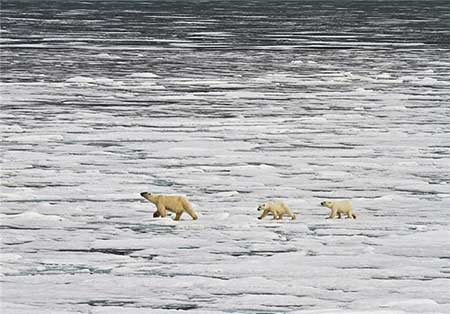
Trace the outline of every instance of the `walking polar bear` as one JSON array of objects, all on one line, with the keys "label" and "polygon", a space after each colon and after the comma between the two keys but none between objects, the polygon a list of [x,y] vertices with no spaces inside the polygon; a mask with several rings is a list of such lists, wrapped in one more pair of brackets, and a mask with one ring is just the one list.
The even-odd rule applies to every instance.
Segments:
[{"label": "walking polar bear", "polygon": [[183,213],[186,212],[191,216],[193,220],[197,220],[198,217],[186,197],[182,196],[172,195],[168,195],[156,194],[147,192],[143,192],[139,194],[152,203],[157,207],[157,210],[154,212],[153,217],[166,217],[168,211],[172,212],[176,214],[174,220],[178,221]]},{"label": "walking polar bear", "polygon": [[[183,213],[186,212],[191,216],[193,220],[197,220],[199,218],[186,197],[175,195],[166,195],[143,192],[140,195],[155,205],[157,209],[153,214],[153,217],[167,217],[167,210],[176,214],[174,220],[178,221]],[[258,206],[257,210],[263,212],[257,219],[262,219],[270,213],[274,219],[282,220],[283,215],[288,215],[292,220],[297,219],[295,215],[285,203],[280,201],[275,201],[273,202],[269,202],[263,203]],[[320,205],[332,209],[328,218],[340,218],[343,213],[350,219],[356,219],[356,215],[353,213],[352,206],[352,202],[349,200],[343,200],[339,201],[322,201]]]},{"label": "walking polar bear", "polygon": [[268,215],[270,212],[272,215],[274,220],[275,219],[282,219],[284,214],[287,214],[292,220],[296,219],[296,216],[286,204],[282,202],[267,202],[258,206],[257,210],[262,212],[261,216],[258,217],[258,219],[262,219]]},{"label": "walking polar bear", "polygon": [[349,200],[344,200],[340,201],[325,201],[321,202],[321,206],[328,207],[326,208],[332,209],[328,218],[334,219],[335,218],[341,218],[341,214],[346,214],[348,218],[352,219],[356,219],[356,215],[353,213],[352,206],[352,202]]}]

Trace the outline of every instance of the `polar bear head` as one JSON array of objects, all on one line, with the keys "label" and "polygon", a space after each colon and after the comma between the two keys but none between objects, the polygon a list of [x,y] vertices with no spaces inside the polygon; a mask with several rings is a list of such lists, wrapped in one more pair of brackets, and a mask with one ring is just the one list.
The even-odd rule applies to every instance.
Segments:
[{"label": "polar bear head", "polygon": [[154,202],[157,200],[157,194],[153,194],[148,192],[144,192],[140,193],[140,195],[149,201],[153,203]]},{"label": "polar bear head", "polygon": [[321,206],[327,207],[330,208],[333,206],[333,202],[329,201],[323,201],[322,203],[321,201]]},{"label": "polar bear head", "polygon": [[261,211],[262,209],[262,211],[266,209],[267,205],[266,203],[263,203],[259,205],[257,209],[259,211]]}]

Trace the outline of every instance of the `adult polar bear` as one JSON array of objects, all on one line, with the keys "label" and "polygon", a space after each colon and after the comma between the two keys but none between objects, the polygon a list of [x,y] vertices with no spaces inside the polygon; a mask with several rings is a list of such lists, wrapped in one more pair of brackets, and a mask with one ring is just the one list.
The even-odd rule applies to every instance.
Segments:
[{"label": "adult polar bear", "polygon": [[152,203],[155,204],[157,208],[156,212],[154,212],[153,217],[166,217],[168,211],[175,213],[176,215],[174,220],[178,221],[183,213],[186,212],[191,216],[193,220],[197,220],[198,217],[186,197],[182,196],[172,195],[168,195],[156,194],[147,192],[143,192],[139,194]]}]

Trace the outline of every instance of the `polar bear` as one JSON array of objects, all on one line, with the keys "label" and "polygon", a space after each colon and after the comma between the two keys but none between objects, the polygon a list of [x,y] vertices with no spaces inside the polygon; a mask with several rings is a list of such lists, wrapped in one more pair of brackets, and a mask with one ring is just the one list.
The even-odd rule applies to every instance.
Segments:
[{"label": "polar bear", "polygon": [[348,218],[355,219],[357,215],[353,214],[352,207],[352,202],[349,200],[343,200],[341,201],[325,201],[321,202],[321,206],[327,207],[331,209],[330,215],[326,218],[333,218],[331,219],[337,218],[335,217],[341,218],[341,214],[346,214]]},{"label": "polar bear", "polygon": [[282,202],[267,202],[258,206],[257,210],[259,211],[263,211],[261,215],[257,219],[261,219],[265,217],[270,213],[272,214],[274,220],[275,219],[282,219],[284,214],[286,214],[291,217],[292,220],[296,219],[296,216],[286,204]]},{"label": "polar bear", "polygon": [[152,217],[166,217],[167,214],[166,211],[167,210],[176,214],[174,220],[179,221],[182,215],[185,211],[195,220],[199,219],[186,197],[182,196],[172,195],[166,195],[156,194],[147,192],[143,192],[139,194],[152,203],[156,205],[157,209],[154,213]]}]

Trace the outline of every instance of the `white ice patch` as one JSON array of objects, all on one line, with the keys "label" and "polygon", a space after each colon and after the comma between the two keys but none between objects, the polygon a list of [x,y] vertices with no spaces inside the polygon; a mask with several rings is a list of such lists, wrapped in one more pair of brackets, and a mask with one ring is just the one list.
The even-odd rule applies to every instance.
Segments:
[{"label": "white ice patch", "polygon": [[113,60],[120,59],[120,57],[116,55],[105,53],[100,53],[93,56],[96,58],[102,59]]},{"label": "white ice patch", "polygon": [[80,85],[87,84],[95,84],[96,82],[97,81],[93,78],[84,76],[77,76],[70,78],[66,80],[67,83],[80,84]]},{"label": "white ice patch", "polygon": [[133,78],[138,78],[149,79],[158,78],[159,76],[153,73],[147,72],[142,72],[140,73],[135,73],[128,75],[128,77]]},{"label": "white ice patch", "polygon": [[[26,211],[19,214],[0,214],[1,225],[6,228],[32,230],[38,230],[42,228],[47,229],[79,228],[82,225],[69,219],[58,215],[42,214],[32,211]],[[6,243],[11,247],[24,244],[25,246],[37,240],[36,237],[19,237],[15,240],[6,240]]]}]

